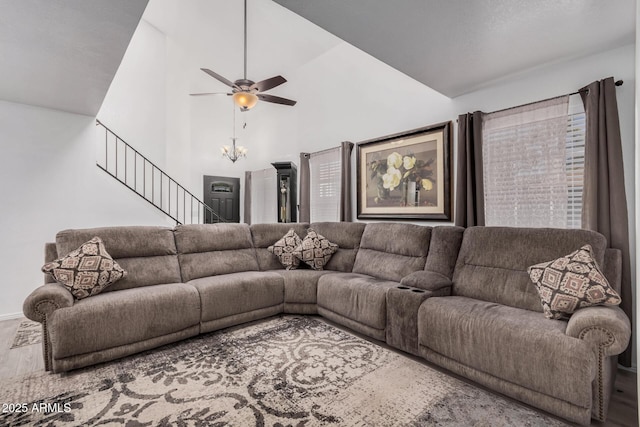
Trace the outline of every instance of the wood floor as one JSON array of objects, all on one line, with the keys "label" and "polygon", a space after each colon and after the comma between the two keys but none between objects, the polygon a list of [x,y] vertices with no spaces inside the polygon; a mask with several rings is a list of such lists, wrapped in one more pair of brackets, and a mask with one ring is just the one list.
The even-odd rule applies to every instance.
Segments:
[{"label": "wood floor", "polygon": [[[3,379],[4,379],[44,370],[41,348],[40,344],[10,349],[17,328],[23,319],[0,321],[0,388]],[[631,371],[620,369],[617,375],[614,394],[610,403],[608,420],[604,423],[593,421],[591,426],[630,427],[638,426],[637,374]]]}]

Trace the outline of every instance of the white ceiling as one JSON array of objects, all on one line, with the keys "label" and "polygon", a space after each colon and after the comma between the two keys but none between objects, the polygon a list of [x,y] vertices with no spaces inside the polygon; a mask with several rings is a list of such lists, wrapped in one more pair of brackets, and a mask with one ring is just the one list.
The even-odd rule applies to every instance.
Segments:
[{"label": "white ceiling", "polygon": [[87,115],[96,115],[145,8],[149,0],[120,0],[98,1],[76,0],[0,0],[0,99]]},{"label": "white ceiling", "polygon": [[[280,74],[285,76],[346,41],[420,82],[450,97],[454,97],[489,85],[500,79],[543,64],[591,54],[634,42],[635,8],[634,0],[361,0],[249,0],[249,51],[248,78],[257,81]],[[0,99],[88,115],[96,115],[149,0],[0,0]],[[225,0],[152,0],[143,17],[177,43],[194,62],[190,85],[192,91],[226,90],[225,86],[199,71],[198,67],[208,67],[231,80],[240,79],[242,71],[242,2]],[[288,96],[286,85],[273,91],[275,95]],[[318,25],[299,18],[296,13]]]},{"label": "white ceiling", "polygon": [[635,0],[396,0],[392,1],[378,0],[273,0],[362,50],[422,83],[450,97],[458,96],[487,86],[500,79],[540,65],[595,53],[635,42]]},{"label": "white ceiling", "polygon": [[[179,0],[151,0],[142,18],[166,35],[182,52],[183,56],[194,62],[190,79],[192,92],[228,91],[226,86],[202,72],[199,68],[209,68],[229,80],[234,81],[243,77],[243,0],[190,0],[186,2]],[[333,35],[301,18],[297,15],[269,0],[249,0],[247,10],[248,44],[247,67],[247,77],[255,82],[278,75],[287,78],[292,71],[315,59],[330,49],[343,42]],[[279,96],[285,85],[268,93]]]}]

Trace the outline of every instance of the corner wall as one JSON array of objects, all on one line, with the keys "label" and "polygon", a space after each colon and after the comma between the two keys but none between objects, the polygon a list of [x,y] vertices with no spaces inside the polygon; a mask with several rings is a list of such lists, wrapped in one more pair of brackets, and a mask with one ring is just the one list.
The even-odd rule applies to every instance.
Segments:
[{"label": "corner wall", "polygon": [[0,101],[0,139],[3,149],[0,159],[0,182],[2,186],[2,209],[0,213],[0,228],[4,231],[0,245],[0,256],[3,279],[0,283],[0,319],[22,316],[22,303],[28,294],[44,282],[40,269],[43,264],[44,243],[54,241],[57,232],[64,229],[139,224],[172,226],[163,214],[149,207],[148,203],[124,187],[95,166],[97,131],[94,118],[42,108]]}]

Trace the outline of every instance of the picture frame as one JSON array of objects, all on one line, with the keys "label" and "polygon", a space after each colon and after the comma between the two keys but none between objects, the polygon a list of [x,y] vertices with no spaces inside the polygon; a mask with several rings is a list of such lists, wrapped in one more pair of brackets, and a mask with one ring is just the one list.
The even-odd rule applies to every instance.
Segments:
[{"label": "picture frame", "polygon": [[414,220],[434,220],[451,221],[452,203],[451,169],[452,122],[448,121],[357,143],[357,219]]}]

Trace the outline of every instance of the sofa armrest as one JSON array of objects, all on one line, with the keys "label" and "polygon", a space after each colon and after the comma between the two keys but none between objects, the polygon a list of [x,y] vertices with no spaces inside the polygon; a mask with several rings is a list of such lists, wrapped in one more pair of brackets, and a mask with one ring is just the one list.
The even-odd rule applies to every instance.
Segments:
[{"label": "sofa armrest", "polygon": [[47,315],[60,308],[73,306],[74,302],[73,295],[65,288],[57,284],[46,284],[34,290],[26,299],[23,305],[23,312],[27,318],[42,323]]},{"label": "sofa armrest", "polygon": [[408,275],[401,279],[400,284],[403,286],[413,287],[433,291],[439,290],[448,287],[452,286],[452,281],[447,277],[439,273],[423,270],[419,271],[416,271]]},{"label": "sofa armrest", "polygon": [[604,356],[613,356],[622,353],[627,347],[630,339],[631,331],[630,321],[621,308],[617,307],[594,306],[581,309],[575,312],[569,320],[566,331],[567,335],[594,343],[604,351]]}]

